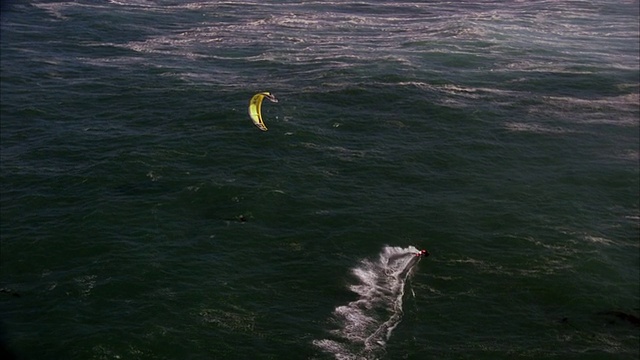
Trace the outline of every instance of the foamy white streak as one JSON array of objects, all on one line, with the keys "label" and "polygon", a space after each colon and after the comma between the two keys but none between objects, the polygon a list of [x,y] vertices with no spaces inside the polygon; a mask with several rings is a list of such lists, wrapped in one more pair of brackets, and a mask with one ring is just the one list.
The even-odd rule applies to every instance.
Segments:
[{"label": "foamy white streak", "polygon": [[387,341],[402,319],[403,311],[403,300],[406,282],[420,258],[415,256],[418,251],[416,247],[410,246],[406,248],[396,247],[384,247],[377,261],[364,260],[351,271],[357,279],[357,283],[348,287],[360,297],[346,305],[339,306],[334,310],[333,317],[340,327],[329,332],[335,336],[335,340],[331,339],[316,340],[313,343],[324,351],[331,354],[337,359],[374,359],[383,351]]}]

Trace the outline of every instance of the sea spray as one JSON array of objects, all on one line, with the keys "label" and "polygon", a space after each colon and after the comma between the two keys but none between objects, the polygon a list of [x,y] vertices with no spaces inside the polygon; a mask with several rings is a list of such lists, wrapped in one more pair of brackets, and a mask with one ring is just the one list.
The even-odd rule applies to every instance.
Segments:
[{"label": "sea spray", "polygon": [[352,271],[358,282],[349,286],[350,290],[358,294],[358,299],[347,304],[336,307],[333,313],[333,319],[339,327],[330,331],[332,339],[316,340],[312,343],[331,355],[340,360],[355,359],[373,359],[383,352],[392,332],[401,321],[403,313],[403,298],[407,281],[415,266],[421,258],[418,254],[419,250],[412,246],[404,248],[386,246],[382,250],[376,262],[365,258]]}]

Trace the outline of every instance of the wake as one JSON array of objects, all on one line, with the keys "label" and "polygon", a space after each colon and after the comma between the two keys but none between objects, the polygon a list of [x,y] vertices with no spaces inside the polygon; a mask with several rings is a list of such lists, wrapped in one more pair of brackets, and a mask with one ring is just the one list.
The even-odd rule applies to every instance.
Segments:
[{"label": "wake", "polygon": [[352,271],[358,280],[357,284],[352,285],[348,288],[359,295],[358,299],[347,304],[336,308],[333,313],[333,317],[339,327],[329,332],[336,338],[332,339],[313,340],[313,344],[340,360],[374,359],[384,351],[385,346],[393,331],[401,321],[403,313],[403,298],[405,291],[405,285],[414,267],[422,259],[415,254],[420,251],[412,246],[405,248],[388,246],[383,248],[377,261],[363,260]]}]

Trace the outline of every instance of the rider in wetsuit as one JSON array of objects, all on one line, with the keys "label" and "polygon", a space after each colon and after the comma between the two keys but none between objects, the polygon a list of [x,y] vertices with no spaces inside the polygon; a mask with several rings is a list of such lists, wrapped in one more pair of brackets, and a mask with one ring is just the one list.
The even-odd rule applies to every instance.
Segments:
[{"label": "rider in wetsuit", "polygon": [[418,257],[428,256],[431,254],[425,249],[424,249],[419,252],[415,254]]}]

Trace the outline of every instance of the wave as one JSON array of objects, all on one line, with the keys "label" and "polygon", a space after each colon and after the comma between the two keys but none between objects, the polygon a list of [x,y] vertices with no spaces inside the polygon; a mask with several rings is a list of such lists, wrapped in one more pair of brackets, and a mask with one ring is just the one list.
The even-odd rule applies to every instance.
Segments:
[{"label": "wave", "polygon": [[347,304],[336,307],[333,313],[333,319],[340,326],[330,332],[334,339],[313,340],[313,344],[325,352],[331,354],[338,360],[374,359],[384,352],[385,346],[393,331],[401,321],[403,313],[403,300],[407,281],[413,272],[415,265],[422,259],[415,255],[419,250],[412,246],[404,248],[386,246],[382,250],[377,261],[362,260],[358,266],[351,270],[357,279],[357,283],[349,286],[350,290],[359,295],[358,299]]}]

